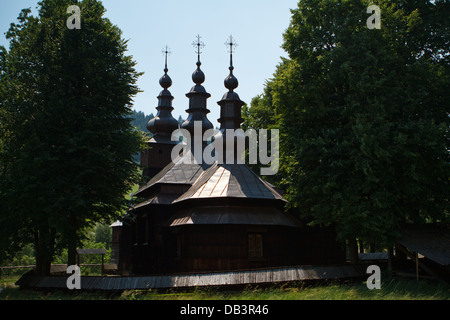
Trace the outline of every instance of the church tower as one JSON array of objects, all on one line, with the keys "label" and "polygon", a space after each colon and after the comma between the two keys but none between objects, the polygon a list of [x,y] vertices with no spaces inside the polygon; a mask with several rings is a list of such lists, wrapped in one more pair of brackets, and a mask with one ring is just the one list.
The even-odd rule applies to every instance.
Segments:
[{"label": "church tower", "polygon": [[[233,73],[234,68],[233,63],[233,53],[234,49],[237,45],[231,35],[225,44],[229,47],[230,59],[229,74],[224,81],[224,85],[229,91],[224,94],[221,100],[216,103],[220,106],[220,117],[218,121],[220,124],[220,129],[214,138],[217,141],[221,140],[222,149],[217,151],[224,153],[218,157],[226,163],[236,163],[240,160],[243,161],[242,157],[244,150],[243,148],[238,148],[238,146],[246,146],[247,138],[242,131],[236,131],[241,128],[241,125],[244,120],[241,115],[241,109],[245,104],[234,90],[238,87],[239,83],[238,80]],[[227,130],[231,130],[234,132],[232,137],[227,137]]]},{"label": "church tower", "polygon": [[172,84],[172,80],[168,74],[167,61],[167,57],[169,53],[167,46],[163,52],[165,55],[165,65],[164,74],[159,81],[160,84],[163,89],[158,96],[158,104],[156,117],[150,120],[147,125],[147,129],[154,135],[148,142],[149,149],[141,154],[141,165],[143,168],[143,175],[148,180],[155,176],[159,172],[167,165],[171,162],[171,154],[172,148],[180,141],[172,141],[172,134],[178,127],[178,121],[172,116],[172,112],[174,109],[172,106],[173,97],[168,89]]},{"label": "church tower", "polygon": [[[190,133],[191,139],[190,143],[191,143],[190,149],[198,163],[201,163],[201,154],[207,142],[203,141],[203,134],[208,130],[214,128],[213,124],[208,120],[207,115],[211,111],[207,109],[207,99],[211,97],[211,96],[202,85],[205,80],[205,76],[203,72],[200,68],[201,64],[200,58],[201,50],[204,46],[203,42],[200,41],[201,38],[198,34],[196,42],[191,44],[196,48],[196,52],[198,56],[197,68],[192,75],[192,79],[195,85],[186,96],[189,100],[189,108],[185,111],[189,114],[186,120],[181,126],[181,129],[185,129]],[[202,150],[194,150],[195,139],[201,139]],[[200,126],[201,130],[199,132],[195,132],[194,128],[196,123]]]},{"label": "church tower", "polygon": [[220,111],[220,119],[217,120],[221,125],[220,129],[222,130],[231,129],[235,130],[240,128],[243,119],[241,116],[241,108],[245,103],[241,101],[238,94],[233,90],[238,87],[239,83],[237,79],[233,73],[234,68],[233,63],[233,51],[236,44],[232,36],[231,36],[226,44],[231,48],[229,48],[230,58],[230,65],[229,67],[230,73],[224,81],[224,85],[229,91],[224,94],[221,101],[217,102],[221,108]]}]

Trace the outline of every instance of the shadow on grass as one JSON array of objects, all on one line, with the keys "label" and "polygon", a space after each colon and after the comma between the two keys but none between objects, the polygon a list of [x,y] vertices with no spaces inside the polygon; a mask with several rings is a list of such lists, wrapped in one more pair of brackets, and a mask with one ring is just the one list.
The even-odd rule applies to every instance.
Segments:
[{"label": "shadow on grass", "polygon": [[418,280],[393,277],[389,275],[384,275],[381,279],[381,289],[377,290],[378,289],[370,290],[368,289],[365,282],[359,285],[353,286],[353,290],[355,290],[358,296],[366,300],[450,300],[450,285],[431,280],[421,279]]},{"label": "shadow on grass", "polygon": [[74,291],[39,291],[21,290],[13,284],[18,280],[14,277],[0,280],[0,286],[3,290],[0,294],[0,300],[450,300],[450,286],[427,280],[403,279],[382,275],[380,290],[369,290],[363,280],[343,281],[293,282],[281,284],[257,285],[249,285],[237,288],[229,287],[206,287],[186,289],[152,290],[129,290],[117,293]]}]

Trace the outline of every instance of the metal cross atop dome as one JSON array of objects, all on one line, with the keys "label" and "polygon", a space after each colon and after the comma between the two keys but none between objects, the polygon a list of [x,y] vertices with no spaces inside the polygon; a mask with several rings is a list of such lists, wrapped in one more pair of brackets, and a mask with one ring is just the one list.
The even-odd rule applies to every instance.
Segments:
[{"label": "metal cross atop dome", "polygon": [[201,40],[201,36],[199,35],[197,35],[197,39],[192,44],[195,48],[196,46],[196,52],[198,55],[198,60],[200,63],[200,56],[202,53],[202,51],[201,51],[205,46],[205,45]]},{"label": "metal cross atop dome", "polygon": [[234,71],[233,62],[233,53],[235,49],[238,45],[233,38],[233,37],[231,34],[226,43],[224,44],[227,46],[229,46],[229,50],[228,51],[230,54],[230,65],[229,69],[230,71],[230,75],[232,75],[233,69]]},{"label": "metal cross atop dome", "polygon": [[167,59],[168,55],[172,54],[171,53],[170,49],[166,44],[165,48],[162,49],[162,52],[165,56],[165,68],[164,70],[166,74],[168,72],[167,63]]},{"label": "metal cross atop dome", "polygon": [[[233,37],[231,34],[230,36],[226,43],[225,44],[225,45],[230,47],[228,52],[231,54],[234,53],[235,48],[238,46],[238,45],[233,38]],[[233,47],[234,45],[234,49]]]}]

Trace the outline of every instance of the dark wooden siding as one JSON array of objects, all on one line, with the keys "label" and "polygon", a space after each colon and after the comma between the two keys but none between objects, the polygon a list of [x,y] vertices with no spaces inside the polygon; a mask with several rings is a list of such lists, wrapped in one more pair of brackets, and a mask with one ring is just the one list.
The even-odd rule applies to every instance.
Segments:
[{"label": "dark wooden siding", "polygon": [[[345,253],[336,240],[336,235],[331,228],[295,228],[279,226],[237,225],[189,225],[170,227],[165,224],[171,211],[165,210],[163,206],[159,206],[152,211],[146,210],[147,218],[140,216],[129,227],[124,227],[120,249],[119,272],[123,275],[145,275],[190,272],[224,271],[296,265],[329,264],[341,263],[345,261]],[[252,257],[249,253],[249,238],[251,234],[262,235],[262,257]],[[143,234],[136,236],[136,231]],[[145,224],[149,227],[147,233]]]},{"label": "dark wooden siding", "polygon": [[[212,225],[207,227],[191,225],[191,226],[178,227],[175,233],[180,240],[177,245],[181,245],[181,253],[176,264],[176,272],[226,271],[256,268],[275,267],[303,264],[322,263],[340,263],[344,261],[345,255],[343,251],[336,243],[334,233],[318,228],[301,230],[276,226],[255,227],[238,225]],[[249,255],[249,234],[258,234],[262,236],[263,248],[263,257],[253,257]]]}]

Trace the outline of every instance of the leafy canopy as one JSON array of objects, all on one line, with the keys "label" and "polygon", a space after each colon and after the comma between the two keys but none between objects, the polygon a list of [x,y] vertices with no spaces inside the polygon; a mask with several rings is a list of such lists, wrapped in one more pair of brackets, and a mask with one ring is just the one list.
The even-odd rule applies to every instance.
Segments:
[{"label": "leafy canopy", "polygon": [[[132,97],[139,92],[136,82],[140,74],[135,69],[136,63],[127,54],[127,41],[122,39],[120,29],[103,16],[105,9],[100,1],[94,0],[75,1],[65,0],[45,0],[40,2],[38,16],[32,16],[30,8],[22,10],[16,23],[12,23],[7,35],[10,42],[9,50],[2,48],[0,56],[1,145],[0,166],[2,180],[0,184],[0,245],[6,249],[11,243],[37,239],[36,246],[51,256],[56,238],[64,246],[77,244],[81,230],[103,220],[112,221],[127,205],[124,197],[139,177],[138,169],[132,160],[132,155],[139,151],[143,145],[140,133],[130,124]],[[73,3],[81,8],[81,29],[70,30],[66,27],[67,9]]]},{"label": "leafy canopy", "polygon": [[290,56],[280,63],[272,79],[268,81],[264,94],[254,99],[245,114],[247,126],[279,127],[281,135],[280,154],[282,183],[287,189],[291,205],[300,209],[304,217],[315,223],[335,225],[340,239],[355,237],[373,242],[388,243],[398,238],[398,229],[403,223],[414,222],[418,223],[448,220],[449,172],[448,115],[450,78],[449,67],[449,1],[376,1],[381,10],[382,25],[380,30],[369,30],[366,25],[368,1],[356,0],[302,0],[292,12],[291,24],[284,34],[283,47]]}]

